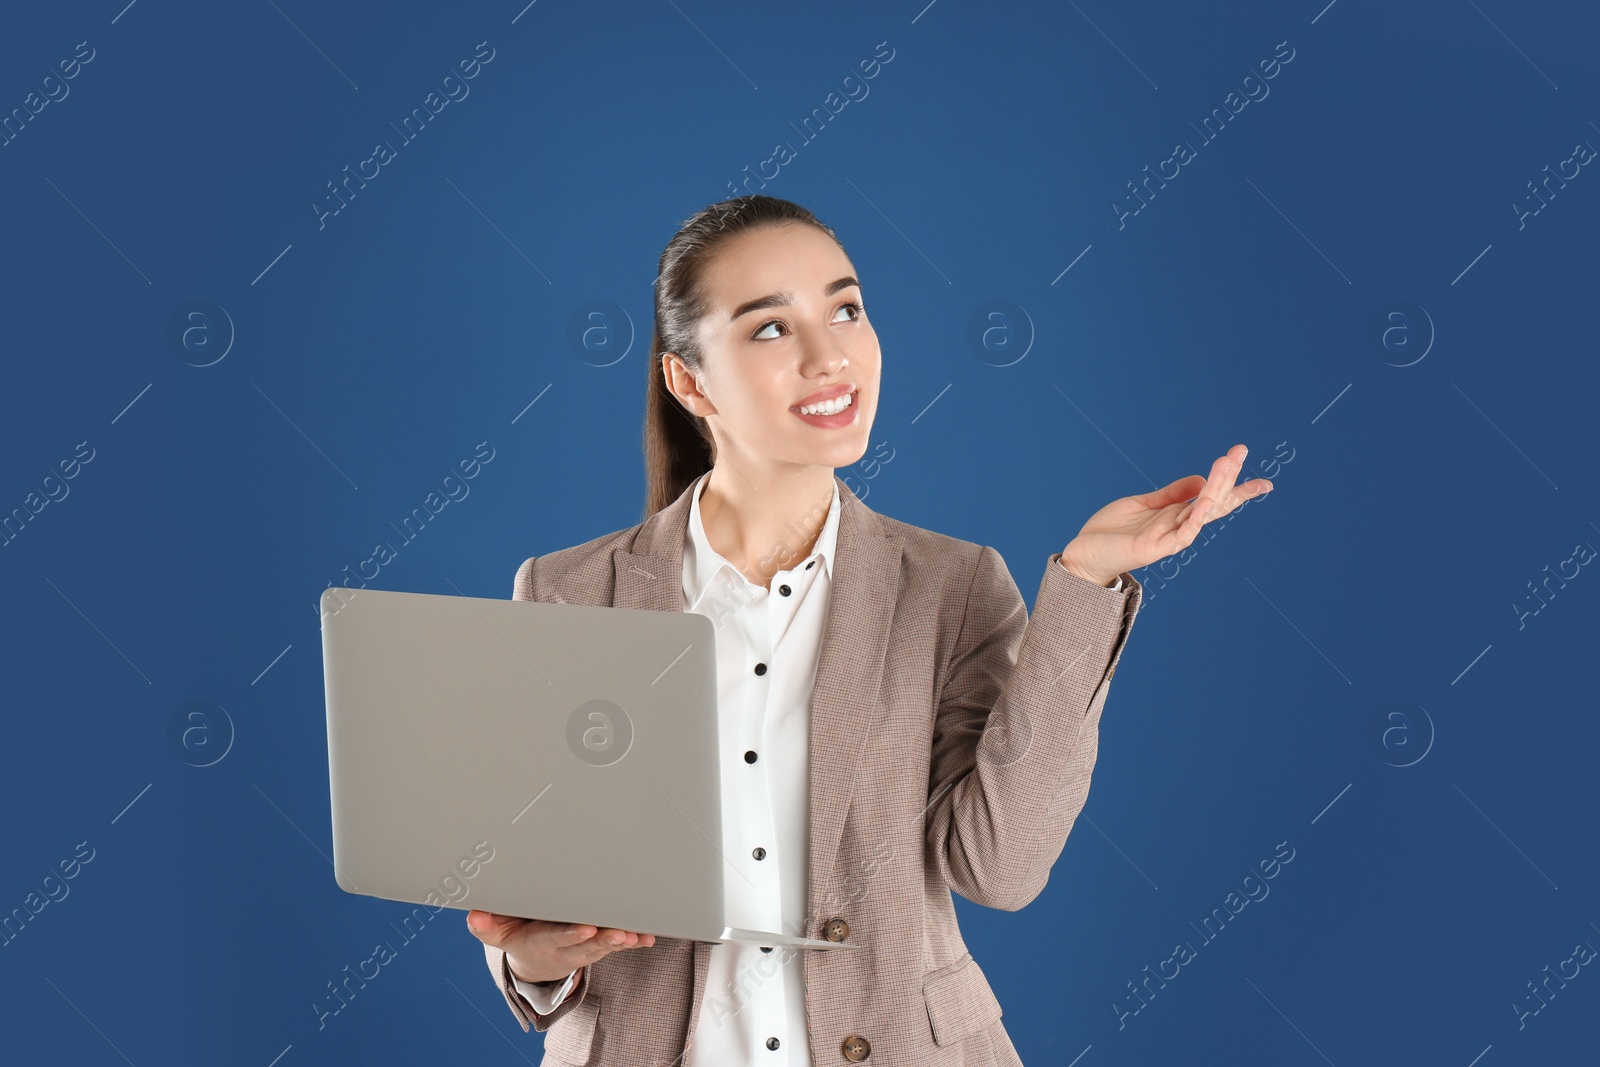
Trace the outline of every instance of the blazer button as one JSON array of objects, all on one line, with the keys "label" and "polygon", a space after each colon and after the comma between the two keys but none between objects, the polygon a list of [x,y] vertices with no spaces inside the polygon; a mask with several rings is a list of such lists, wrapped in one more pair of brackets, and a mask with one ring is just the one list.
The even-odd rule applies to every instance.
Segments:
[{"label": "blazer button", "polygon": [[842,942],[846,940],[849,934],[849,925],[844,919],[835,917],[825,925],[824,935],[827,940],[834,942]]},{"label": "blazer button", "polygon": [[842,1044],[843,1057],[848,1061],[857,1062],[866,1060],[870,1054],[870,1044],[866,1039],[858,1035],[849,1035]]}]

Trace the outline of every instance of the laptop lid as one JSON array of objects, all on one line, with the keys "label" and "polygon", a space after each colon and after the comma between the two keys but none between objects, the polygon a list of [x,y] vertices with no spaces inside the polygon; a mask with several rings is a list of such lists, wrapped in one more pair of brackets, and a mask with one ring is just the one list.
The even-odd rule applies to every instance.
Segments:
[{"label": "laptop lid", "polygon": [[714,635],[711,621],[700,614],[370,590],[328,589],[322,597],[322,624],[335,874],[339,885],[350,892],[438,907],[473,908],[530,918],[589,923],[669,936],[716,940],[724,934]]}]

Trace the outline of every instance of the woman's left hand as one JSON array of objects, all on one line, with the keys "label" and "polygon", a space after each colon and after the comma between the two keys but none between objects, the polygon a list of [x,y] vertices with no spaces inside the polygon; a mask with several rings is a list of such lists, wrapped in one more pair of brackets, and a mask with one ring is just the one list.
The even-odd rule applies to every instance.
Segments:
[{"label": "woman's left hand", "polygon": [[1096,512],[1061,553],[1062,563],[1075,574],[1101,585],[1108,585],[1118,576],[1180,551],[1192,543],[1204,523],[1223,517],[1245,501],[1273,490],[1271,481],[1259,477],[1236,486],[1235,481],[1245,461],[1247,449],[1240,443],[1214,462],[1209,478],[1191,474],[1149,493],[1133,495],[1116,500]]}]

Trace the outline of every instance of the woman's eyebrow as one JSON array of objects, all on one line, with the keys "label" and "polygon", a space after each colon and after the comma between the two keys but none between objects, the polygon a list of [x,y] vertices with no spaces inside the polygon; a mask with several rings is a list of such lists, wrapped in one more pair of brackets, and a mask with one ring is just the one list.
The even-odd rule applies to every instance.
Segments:
[{"label": "woman's eyebrow", "polygon": [[[730,317],[730,322],[736,321],[741,316],[752,311],[773,307],[786,306],[794,301],[794,292],[786,290],[750,301],[737,307]],[[825,288],[823,295],[828,297],[845,288],[860,285],[854,276],[845,276],[834,281]]]}]

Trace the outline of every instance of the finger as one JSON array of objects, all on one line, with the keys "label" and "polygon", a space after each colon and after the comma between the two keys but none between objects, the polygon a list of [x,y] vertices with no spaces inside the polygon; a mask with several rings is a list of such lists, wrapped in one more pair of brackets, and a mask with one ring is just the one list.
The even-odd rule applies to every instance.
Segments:
[{"label": "finger", "polygon": [[1196,475],[1186,476],[1147,494],[1138,494],[1133,497],[1154,511],[1189,501],[1187,507],[1180,509],[1170,536],[1180,542],[1179,547],[1185,546],[1194,539],[1205,522],[1225,514],[1235,505],[1233,482],[1245,460],[1247,449],[1240,443],[1213,462],[1209,478]]},{"label": "finger", "polygon": [[1185,504],[1177,505],[1171,513],[1171,525],[1163,530],[1157,529],[1153,545],[1161,558],[1179,552],[1193,542],[1203,524],[1205,512],[1209,502],[1202,498]]},{"label": "finger", "polygon": [[553,961],[562,972],[570,972],[594,962],[605,955],[605,951],[589,951],[595,943],[597,928],[590,924],[572,924],[553,922],[536,922],[538,929],[529,931],[529,936],[512,949],[520,958]]},{"label": "finger", "polygon": [[551,933],[548,943],[551,952],[569,968],[574,968],[595,962],[613,951],[639,946],[643,936],[616,928],[598,927],[592,924],[576,924]]},{"label": "finger", "polygon": [[1234,506],[1238,506],[1260,497],[1271,491],[1272,485],[1268,480],[1258,478],[1247,481],[1236,487],[1233,491],[1234,500],[1229,510]]},{"label": "finger", "polygon": [[563,948],[556,953],[563,961],[563,965],[573,967],[594,963],[611,952],[637,945],[639,935],[615,928],[599,928],[590,936],[575,944]]},{"label": "finger", "polygon": [[1206,484],[1206,479],[1200,475],[1191,475],[1179,479],[1163,487],[1144,494],[1135,494],[1133,498],[1155,511],[1176,503],[1181,503],[1193,500]]},{"label": "finger", "polygon": [[622,949],[640,947],[648,947],[654,944],[654,935],[624,930],[617,928],[605,928],[602,932],[604,943],[612,949]]},{"label": "finger", "polygon": [[604,945],[614,948],[624,947],[636,940],[637,935],[625,930],[614,928],[603,928],[598,933],[597,940]]},{"label": "finger", "polygon": [[1203,521],[1207,522],[1225,517],[1244,505],[1265,496],[1275,488],[1270,481],[1265,479],[1254,479],[1234,488],[1227,499],[1211,508],[1210,512]]},{"label": "finger", "polygon": [[507,939],[520,929],[527,920],[474,909],[467,912],[466,920],[469,932],[487,944],[501,948]]},{"label": "finger", "polygon": [[1244,504],[1265,495],[1273,489],[1272,483],[1266,479],[1252,479],[1230,489],[1220,504],[1213,508],[1208,520],[1222,518]]},{"label": "finger", "polygon": [[1235,480],[1244,463],[1247,450],[1244,445],[1238,444],[1213,463],[1209,477],[1198,499],[1211,502],[1211,508],[1206,520],[1219,517],[1227,511],[1230,504]]},{"label": "finger", "polygon": [[505,949],[521,946],[534,939],[545,940],[550,948],[561,948],[578,943],[592,935],[594,928],[583,924],[571,924],[541,920],[525,919],[477,910],[468,911],[467,920],[469,931],[486,944]]}]

